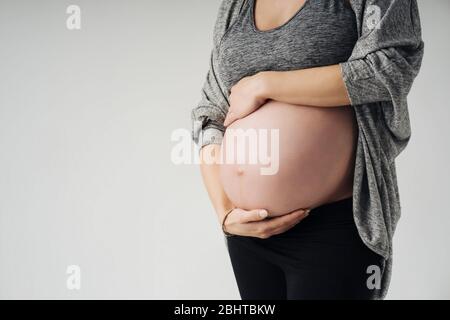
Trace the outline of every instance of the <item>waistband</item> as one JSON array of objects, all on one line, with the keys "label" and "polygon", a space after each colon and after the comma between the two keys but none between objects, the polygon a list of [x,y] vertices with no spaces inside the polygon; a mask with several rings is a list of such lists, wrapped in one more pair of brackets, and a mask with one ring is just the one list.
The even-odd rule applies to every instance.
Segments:
[{"label": "waistband", "polygon": [[322,205],[315,208],[310,211],[310,214],[324,212],[340,210],[346,210],[351,209],[352,211],[353,203],[353,197],[349,197],[344,199]]},{"label": "waistband", "polygon": [[353,197],[348,198],[344,199],[322,205],[311,210],[309,216],[303,221],[305,222],[309,221],[314,222],[312,221],[343,222],[353,222],[354,218],[353,215]]}]

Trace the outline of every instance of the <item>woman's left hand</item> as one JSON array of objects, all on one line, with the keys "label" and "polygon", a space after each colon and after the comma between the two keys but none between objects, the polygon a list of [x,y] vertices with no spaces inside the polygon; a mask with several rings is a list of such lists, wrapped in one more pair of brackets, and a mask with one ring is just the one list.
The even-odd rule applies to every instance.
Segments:
[{"label": "woman's left hand", "polygon": [[244,117],[252,113],[264,104],[267,99],[264,95],[266,84],[264,72],[261,72],[254,75],[243,78],[231,88],[229,99],[230,107],[224,122],[224,126],[228,126],[235,121]]}]

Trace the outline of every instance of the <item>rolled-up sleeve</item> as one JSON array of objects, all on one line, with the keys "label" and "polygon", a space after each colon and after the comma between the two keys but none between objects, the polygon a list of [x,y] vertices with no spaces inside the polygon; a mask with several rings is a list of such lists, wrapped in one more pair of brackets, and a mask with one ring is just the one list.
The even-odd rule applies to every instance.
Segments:
[{"label": "rolled-up sleeve", "polygon": [[209,144],[221,144],[225,129],[223,125],[228,107],[228,103],[220,87],[214,65],[215,54],[214,49],[211,54],[210,67],[207,73],[205,81],[202,89],[200,102],[194,107],[191,114],[192,122],[192,138],[199,148]]},{"label": "rolled-up sleeve", "polygon": [[203,87],[201,91],[201,98],[199,102],[193,109],[191,113],[192,127],[192,137],[194,141],[200,149],[204,146],[211,144],[221,144],[224,135],[225,129],[223,124],[229,107],[228,99],[221,84],[220,77],[217,70],[217,54],[222,38],[228,29],[236,19],[244,2],[243,0],[222,0],[218,12],[213,33],[213,48],[210,55],[209,67]]},{"label": "rolled-up sleeve", "polygon": [[421,65],[424,49],[424,44],[422,40],[419,14],[416,0],[350,0],[351,5],[358,18],[359,38],[349,60],[340,64],[345,85],[352,105],[361,105],[376,102],[391,101],[395,104],[401,104],[408,94]]}]

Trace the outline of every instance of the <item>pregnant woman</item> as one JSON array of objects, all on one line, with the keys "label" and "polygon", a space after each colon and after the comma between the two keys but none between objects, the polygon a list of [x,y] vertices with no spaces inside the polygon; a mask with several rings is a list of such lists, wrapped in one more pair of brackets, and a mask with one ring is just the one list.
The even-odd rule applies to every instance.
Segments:
[{"label": "pregnant woman", "polygon": [[394,160],[409,142],[410,127],[406,97],[420,68],[424,49],[416,0],[223,0],[215,24],[210,67],[202,92],[202,99],[192,112],[194,141],[199,145],[203,180],[223,230],[240,294],[243,299],[383,299],[389,286],[392,263],[392,237],[401,212]]}]

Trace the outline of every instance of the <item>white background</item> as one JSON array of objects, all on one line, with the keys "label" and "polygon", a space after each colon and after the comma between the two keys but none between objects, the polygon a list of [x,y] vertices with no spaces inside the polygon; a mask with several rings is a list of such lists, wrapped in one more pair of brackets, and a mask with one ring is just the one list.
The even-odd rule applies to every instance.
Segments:
[{"label": "white background", "polygon": [[[208,66],[213,26],[220,0],[160,1],[11,1],[0,1],[0,298],[50,298],[77,299],[81,298],[194,299],[239,298],[237,289],[222,235],[195,165],[176,166],[170,161],[171,133],[178,128],[190,129],[190,110],[200,99],[200,91]],[[450,218],[448,206],[450,195],[450,156],[449,95],[450,2],[446,0],[419,1],[426,51],[422,69],[409,98],[413,135],[409,146],[398,159],[398,174],[403,211],[395,239],[394,271],[388,298],[450,299]],[[78,4],[82,10],[82,30],[67,31],[65,10],[69,4]],[[71,291],[66,288],[66,266],[77,264],[82,269],[81,291]]]}]

